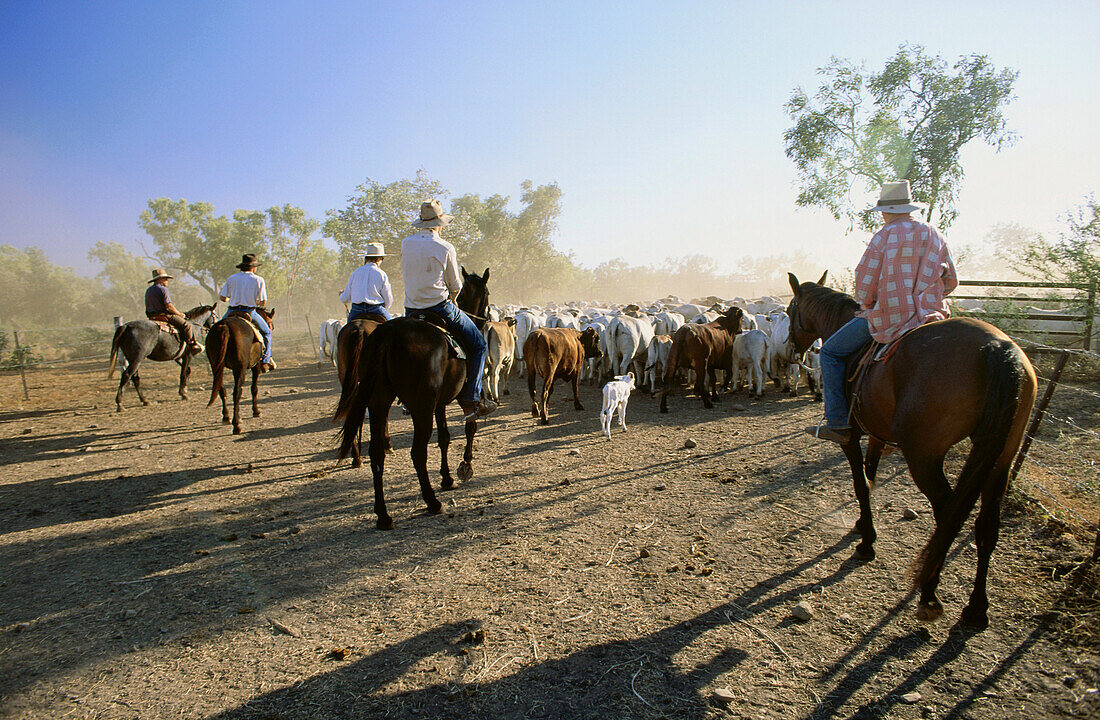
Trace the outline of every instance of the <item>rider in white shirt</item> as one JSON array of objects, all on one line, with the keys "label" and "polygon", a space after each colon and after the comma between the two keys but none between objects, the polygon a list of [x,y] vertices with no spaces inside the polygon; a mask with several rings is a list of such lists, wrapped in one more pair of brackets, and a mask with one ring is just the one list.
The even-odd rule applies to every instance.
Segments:
[{"label": "rider in white shirt", "polygon": [[387,274],[380,268],[382,260],[386,255],[383,243],[369,243],[363,265],[353,271],[344,290],[340,292],[339,298],[342,303],[353,303],[346,322],[373,314],[387,321],[392,317],[388,311],[393,302],[393,293]]},{"label": "rider in white shirt", "polygon": [[264,307],[267,301],[265,280],[253,271],[260,265],[252,253],[243,255],[242,262],[235,266],[242,271],[229,276],[220,291],[221,300],[229,303],[229,311],[247,312],[264,339],[264,349],[260,367],[262,373],[276,369],[276,365],[271,356],[271,329],[264,318],[256,311],[256,307]]}]

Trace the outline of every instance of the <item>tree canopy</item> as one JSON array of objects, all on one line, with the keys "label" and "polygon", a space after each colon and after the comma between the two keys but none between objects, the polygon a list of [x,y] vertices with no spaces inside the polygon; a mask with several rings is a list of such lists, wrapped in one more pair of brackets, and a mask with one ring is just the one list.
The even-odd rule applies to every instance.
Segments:
[{"label": "tree canopy", "polygon": [[959,159],[961,147],[978,138],[997,150],[1014,141],[1002,110],[1013,99],[1012,88],[1019,73],[1008,69],[996,69],[985,55],[961,56],[952,66],[939,56],[929,56],[920,45],[902,45],[879,73],[870,72],[848,60],[834,57],[818,72],[825,80],[812,96],[796,87],[785,107],[794,124],[784,134],[786,153],[797,165],[800,188],[798,205],[824,207],[836,217],[870,230],[876,225],[873,213],[865,210],[867,203],[851,199],[875,194],[882,184],[897,179],[909,179],[916,200],[929,204],[928,220],[945,229],[956,217],[955,203],[965,173]]}]

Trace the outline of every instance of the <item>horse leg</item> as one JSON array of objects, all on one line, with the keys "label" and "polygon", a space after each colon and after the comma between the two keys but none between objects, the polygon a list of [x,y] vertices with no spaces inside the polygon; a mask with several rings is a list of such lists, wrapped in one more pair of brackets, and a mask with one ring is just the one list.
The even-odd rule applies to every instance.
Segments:
[{"label": "horse leg", "polygon": [[116,412],[122,412],[123,408],[121,402],[124,389],[127,383],[131,381],[132,376],[136,373],[137,368],[135,363],[130,362],[121,374],[119,386],[116,395]]},{"label": "horse leg", "polygon": [[465,435],[466,441],[463,454],[463,459],[460,463],[458,469],[458,476],[461,481],[466,482],[473,476],[472,463],[474,438],[477,428],[477,423],[475,417],[465,422]]},{"label": "horse leg", "polygon": [[222,414],[222,424],[230,424],[230,419],[227,402],[227,392],[224,384],[219,387],[219,395],[221,400],[223,413]]},{"label": "horse leg", "polygon": [[181,365],[179,393],[182,399],[187,401],[188,397],[186,390],[189,377],[191,373],[190,362],[191,354],[188,352],[184,354]]},{"label": "horse leg", "polygon": [[864,471],[864,465],[859,435],[853,432],[851,439],[848,443],[842,446],[844,453],[849,462],[853,479],[855,493],[860,510],[860,517],[856,524],[855,529],[861,536],[861,542],[856,546],[855,554],[857,558],[869,561],[875,559],[874,543],[877,538],[877,533],[874,527],[870,503],[870,485]]},{"label": "horse leg", "polygon": [[435,415],[435,421],[437,428],[437,443],[441,453],[441,461],[440,472],[442,477],[441,490],[451,490],[454,485],[454,480],[449,470],[448,453],[451,437],[449,429],[446,423],[446,405],[441,405],[436,408]]},{"label": "horse leg", "polygon": [[358,468],[362,466],[361,448],[362,438],[362,425],[360,425],[357,435],[357,439],[352,445],[352,454],[353,458],[352,465],[353,468]]},{"label": "horse leg", "polygon": [[864,462],[864,468],[867,481],[872,490],[875,486],[877,469],[885,447],[884,443],[880,440],[874,437],[869,437],[868,440],[866,456]]},{"label": "horse leg", "polygon": [[233,434],[241,434],[240,419],[240,410],[239,406],[243,391],[243,369],[238,369],[234,368],[233,413],[232,421],[233,429]]},{"label": "horse leg", "polygon": [[260,373],[259,365],[252,367],[251,392],[253,413],[252,414],[253,417],[260,417],[261,413],[258,404],[258,384]]},{"label": "horse leg", "polygon": [[372,402],[368,410],[369,415],[370,437],[368,449],[373,479],[375,501],[374,508],[377,518],[376,527],[381,530],[388,530],[393,528],[393,522],[387,511],[383,491],[383,474],[386,452],[386,444],[385,440],[388,434],[388,412],[393,400],[390,397],[388,402],[383,405],[382,401]]},{"label": "horse leg", "polygon": [[441,511],[442,505],[438,500],[430,483],[427,468],[427,450],[433,428],[433,411],[429,408],[415,407],[410,407],[414,429],[411,457],[419,482],[422,496],[430,513],[437,514]]},{"label": "horse leg", "polygon": [[[904,453],[911,474],[917,486],[930,502],[934,518],[937,524],[945,520],[954,496],[954,494],[944,473],[942,455],[921,456],[911,453]],[[943,613],[943,607],[937,595],[943,558],[931,559],[937,569],[933,575],[921,585],[917,613],[918,619],[926,621],[937,620]]]},{"label": "horse leg", "polygon": [[988,600],[986,589],[990,558],[999,537],[1000,515],[1000,507],[1007,484],[1007,470],[994,469],[992,479],[982,490],[980,511],[975,525],[975,536],[977,547],[977,569],[974,587],[968,602],[962,613],[962,618],[965,623],[983,629],[988,626]]},{"label": "horse leg", "polygon": [[149,403],[141,388],[140,381],[141,383],[140,375],[136,367],[133,367],[134,371],[131,376],[132,382],[138,395],[140,400],[144,406],[148,406]]}]

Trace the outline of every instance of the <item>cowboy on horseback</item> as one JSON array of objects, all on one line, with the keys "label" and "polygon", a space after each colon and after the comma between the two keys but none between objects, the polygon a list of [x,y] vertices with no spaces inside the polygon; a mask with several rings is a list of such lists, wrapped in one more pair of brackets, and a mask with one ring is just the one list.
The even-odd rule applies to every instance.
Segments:
[{"label": "cowboy on horseback", "polygon": [[254,254],[249,253],[242,256],[242,261],[236,267],[242,271],[229,276],[220,291],[221,300],[230,304],[227,313],[234,312],[247,314],[264,339],[264,348],[260,367],[261,373],[277,369],[271,355],[271,328],[256,308],[265,306],[267,298],[265,281],[253,271],[260,266]]},{"label": "cowboy on horseback", "polygon": [[854,272],[854,296],[862,308],[855,317],[825,340],[820,351],[825,417],[825,424],[805,429],[810,435],[846,445],[851,439],[849,408],[844,389],[846,360],[873,339],[882,344],[892,343],[910,330],[930,321],[947,319],[951,314],[944,298],[958,286],[955,267],[943,237],[931,225],[911,217],[911,212],[925,209],[922,205],[912,202],[909,181],[901,180],[882,185],[878,203],[871,209],[881,212],[884,226],[874,235]]},{"label": "cowboy on horseback", "polygon": [[152,278],[147,282],[152,283],[145,293],[145,303],[147,319],[156,320],[162,320],[174,328],[179,333],[180,339],[187,345],[188,353],[197,354],[203,351],[203,347],[196,340],[190,323],[184,314],[179,311],[172,303],[167,286],[167,281],[174,278],[160,268],[152,269]]},{"label": "cowboy on horseback", "polygon": [[380,316],[381,320],[388,321],[392,317],[388,311],[393,301],[392,289],[387,275],[381,268],[381,262],[386,255],[383,243],[371,242],[368,246],[363,265],[353,271],[344,290],[339,293],[339,300],[344,303],[352,302],[346,323],[371,315]]},{"label": "cowboy on horseback", "polygon": [[482,379],[487,351],[487,344],[482,334],[472,320],[455,305],[454,301],[462,288],[456,251],[451,243],[441,238],[441,229],[453,220],[453,216],[444,213],[438,199],[422,203],[418,219],[411,224],[422,231],[402,239],[402,271],[404,283],[406,316],[411,316],[418,311],[431,311],[441,318],[450,332],[456,336],[467,350],[468,368],[465,383],[457,399],[467,419],[486,416],[496,409],[497,404],[487,399],[482,399]]}]

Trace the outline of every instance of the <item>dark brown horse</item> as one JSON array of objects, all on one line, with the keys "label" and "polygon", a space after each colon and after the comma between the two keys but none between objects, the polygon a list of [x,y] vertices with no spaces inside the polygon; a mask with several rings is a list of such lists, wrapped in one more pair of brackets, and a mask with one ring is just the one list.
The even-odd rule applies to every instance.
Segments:
[{"label": "dark brown horse", "polygon": [[[385,321],[383,317],[374,314],[374,316],[358,318],[344,325],[337,337],[335,359],[341,387],[341,393],[337,407],[347,407],[351,401],[360,376],[365,370],[359,366],[363,359],[362,350],[368,336]],[[361,442],[361,428],[356,443],[352,445],[353,467],[357,468],[362,466],[360,446]]]},{"label": "dark brown horse", "polygon": [[[227,366],[232,370],[234,379],[232,424],[234,434],[241,434],[239,405],[243,390],[243,377],[246,370],[252,370],[251,387],[253,418],[261,415],[258,405],[258,380],[261,373],[260,363],[263,353],[263,344],[251,322],[233,312],[212,327],[207,338],[206,351],[212,370],[213,379],[208,408],[220,396],[223,408],[222,424],[230,423],[222,372]],[[273,330],[274,309],[257,308],[257,312],[264,318]]]},{"label": "dark brown horse", "polygon": [[[180,365],[179,394],[183,400],[187,399],[186,387],[191,370],[192,353],[187,352],[185,344],[176,331],[163,332],[155,321],[148,319],[142,319],[129,322],[116,329],[113,339],[110,357],[108,378],[112,377],[119,353],[125,357],[126,366],[122,373],[116,397],[116,410],[122,412],[122,393],[127,383],[132,382],[143,405],[149,404],[141,388],[139,370],[140,363],[146,358],[156,361],[177,361]],[[184,316],[192,326],[192,331],[197,339],[203,331],[208,330],[218,320],[214,305],[202,305],[187,311]]]},{"label": "dark brown horse", "polygon": [[[427,468],[427,448],[433,429],[433,418],[438,427],[438,443],[441,453],[441,490],[451,490],[455,484],[447,463],[450,434],[446,424],[446,408],[457,396],[466,381],[467,360],[456,357],[443,330],[430,322],[409,318],[396,318],[377,327],[366,340],[358,366],[360,372],[356,389],[349,402],[338,406],[334,421],[344,419],[339,454],[341,461],[351,451],[368,413],[370,430],[369,454],[374,484],[377,528],[392,529],[393,522],[386,509],[383,491],[383,474],[386,451],[389,446],[388,423],[389,409],[398,398],[411,414],[414,431],[411,454],[423,497],[430,513],[439,513],[442,507],[430,484]],[[476,319],[486,317],[488,302],[487,280],[490,272],[487,268],[483,276],[463,272],[465,282],[456,302],[459,307]],[[477,427],[475,418],[465,421],[466,444],[457,475],[464,481],[472,477],[473,442]]]},{"label": "dark brown horse", "polygon": [[[990,558],[998,538],[1001,505],[1012,460],[1018,451],[1036,394],[1036,375],[1024,352],[1002,331],[978,319],[962,318],[927,323],[901,337],[890,360],[873,364],[851,400],[855,407],[852,437],[842,448],[851,468],[861,516],[855,528],[863,537],[855,552],[860,558],[873,559],[875,535],[869,497],[885,442],[899,447],[916,484],[931,503],[936,530],[915,563],[914,590],[920,589],[918,618],[932,621],[944,613],[936,592],[946,555],[979,498],[981,504],[975,528],[978,558],[975,585],[963,613],[963,621],[983,628],[988,624],[986,584]],[[816,338],[826,339],[855,316],[859,304],[849,296],[814,282],[801,283],[790,273],[794,296],[787,310],[791,323],[791,338],[797,352],[804,352]],[[965,438],[971,438],[972,448],[953,489],[945,476],[943,465],[948,449]],[[859,439],[864,432],[870,436],[865,462]]]},{"label": "dark brown horse", "polygon": [[660,413],[668,413],[667,397],[677,370],[684,366],[695,371],[695,393],[701,397],[705,408],[713,408],[713,401],[717,400],[716,369],[725,369],[727,385],[732,377],[732,350],[734,338],[741,330],[743,311],[736,307],[732,307],[708,324],[689,323],[679,328],[673,338],[673,344],[665,371],[664,387],[661,392]]}]

